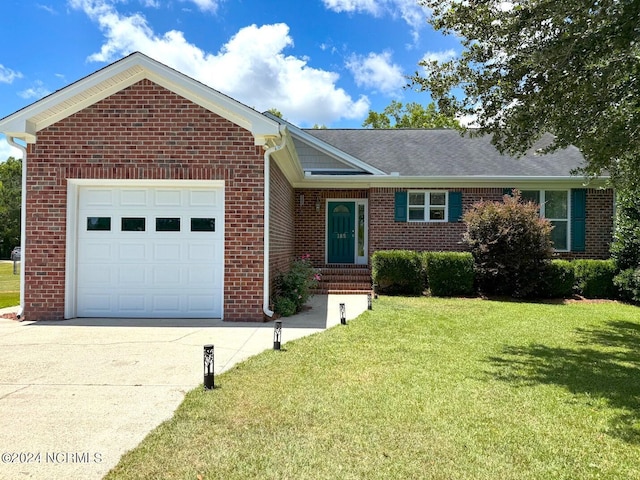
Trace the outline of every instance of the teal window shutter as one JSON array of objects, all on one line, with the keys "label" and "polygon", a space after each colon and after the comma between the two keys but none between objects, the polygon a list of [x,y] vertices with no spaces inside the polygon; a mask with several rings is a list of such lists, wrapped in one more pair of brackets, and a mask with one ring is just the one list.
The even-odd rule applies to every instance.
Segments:
[{"label": "teal window shutter", "polygon": [[462,192],[449,192],[448,197],[449,202],[448,209],[448,222],[460,222],[462,217]]},{"label": "teal window shutter", "polygon": [[408,199],[408,195],[406,191],[399,191],[395,193],[395,216],[394,220],[397,222],[407,222]]},{"label": "teal window shutter", "polygon": [[586,248],[586,189],[571,189],[571,251],[584,252]]}]

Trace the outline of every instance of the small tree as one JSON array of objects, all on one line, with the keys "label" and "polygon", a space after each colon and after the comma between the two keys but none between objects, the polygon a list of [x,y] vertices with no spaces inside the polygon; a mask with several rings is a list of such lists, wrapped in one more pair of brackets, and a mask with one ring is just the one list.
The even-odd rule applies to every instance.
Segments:
[{"label": "small tree", "polygon": [[473,255],[479,289],[486,294],[510,295],[516,297],[532,297],[540,292],[545,272],[553,251],[550,235],[552,227],[548,220],[540,218],[537,204],[530,202],[522,203],[519,191],[515,191],[513,196],[505,195],[503,202],[486,201],[477,203],[462,217],[468,228],[463,238],[469,246]]}]

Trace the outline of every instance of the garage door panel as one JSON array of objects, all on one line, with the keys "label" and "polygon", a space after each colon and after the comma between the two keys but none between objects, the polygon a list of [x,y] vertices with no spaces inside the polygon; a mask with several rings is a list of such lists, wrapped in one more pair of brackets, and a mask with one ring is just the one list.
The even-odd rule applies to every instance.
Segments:
[{"label": "garage door panel", "polygon": [[172,207],[170,206],[178,207],[182,207],[182,190],[167,190],[159,189],[155,191],[155,206],[164,207]]},{"label": "garage door panel", "polygon": [[182,269],[180,265],[168,266],[170,265],[164,265],[162,266],[156,266],[152,267],[153,286],[161,287],[174,286],[176,288],[180,288],[182,284]]},{"label": "garage door panel", "polygon": [[158,242],[154,243],[153,248],[153,253],[152,260],[155,262],[180,262],[182,255],[182,246],[180,242],[172,241],[174,242]]},{"label": "garage door panel", "polygon": [[120,206],[127,207],[146,207],[148,204],[148,190],[143,189],[137,190],[129,189],[124,190],[120,190]]},{"label": "garage door panel", "polygon": [[111,189],[85,188],[87,189],[83,189],[80,195],[80,199],[83,205],[88,207],[101,206],[109,206],[113,205],[114,201],[114,191]]},{"label": "garage door panel", "polygon": [[113,248],[111,243],[102,242],[86,241],[84,248],[80,250],[79,261],[83,263],[98,263],[106,261],[110,261],[113,257]]},{"label": "garage door panel", "polygon": [[203,243],[189,243],[187,250],[187,259],[190,261],[196,262],[200,261],[214,263],[221,263],[222,259],[220,254],[221,248],[219,242]]},{"label": "garage door panel", "polygon": [[[224,188],[175,188],[81,187],[78,212],[77,295],[77,316],[102,317],[152,317],[218,318],[222,316],[222,300],[224,269]],[[180,231],[156,231],[156,218],[180,218]],[[87,230],[87,217],[110,218],[110,230]],[[145,219],[144,224],[139,221],[122,222],[122,218]],[[192,226],[191,218],[200,219]]]}]

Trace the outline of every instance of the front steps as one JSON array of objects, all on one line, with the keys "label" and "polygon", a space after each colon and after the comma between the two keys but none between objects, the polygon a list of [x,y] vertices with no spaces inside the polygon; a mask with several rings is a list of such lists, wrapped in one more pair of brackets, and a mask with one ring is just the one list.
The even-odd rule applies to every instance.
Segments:
[{"label": "front steps", "polygon": [[372,293],[371,269],[365,265],[333,265],[320,268],[321,279],[318,285],[312,292],[314,294],[347,294]]}]

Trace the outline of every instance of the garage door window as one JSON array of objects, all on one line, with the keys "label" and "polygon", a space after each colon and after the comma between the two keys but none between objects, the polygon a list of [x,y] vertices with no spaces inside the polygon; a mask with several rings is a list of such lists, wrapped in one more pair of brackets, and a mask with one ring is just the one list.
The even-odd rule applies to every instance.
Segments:
[{"label": "garage door window", "polygon": [[111,231],[111,217],[87,217],[87,231]]},{"label": "garage door window", "polygon": [[191,232],[215,232],[215,218],[191,218]]},{"label": "garage door window", "polygon": [[146,220],[144,217],[140,218],[138,217],[134,218],[126,217],[121,218],[121,231],[125,231],[144,232],[146,229]]},{"label": "garage door window", "polygon": [[180,232],[180,218],[156,218],[156,232]]}]

